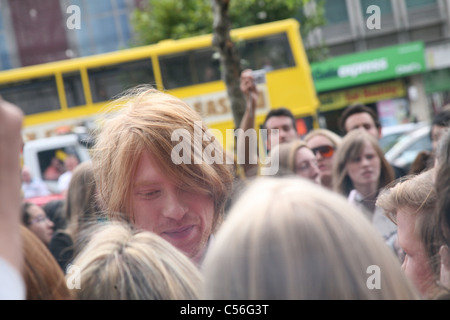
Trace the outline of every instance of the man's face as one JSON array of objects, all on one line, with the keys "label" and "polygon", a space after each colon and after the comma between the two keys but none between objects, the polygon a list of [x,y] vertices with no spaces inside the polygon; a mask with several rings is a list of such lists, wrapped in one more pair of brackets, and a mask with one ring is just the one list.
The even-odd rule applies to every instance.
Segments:
[{"label": "man's face", "polygon": [[199,261],[202,257],[213,228],[214,212],[214,202],[211,196],[195,192],[177,187],[161,170],[151,153],[145,151],[140,158],[133,181],[131,199],[131,203],[136,226],[159,235],[184,253],[195,262]]},{"label": "man's face", "polygon": [[293,125],[292,119],[287,116],[272,116],[267,120],[266,125],[267,130],[268,128],[267,147],[269,151],[274,145],[276,145],[275,141],[271,141],[271,130],[275,129],[279,129],[279,143],[288,142],[293,140],[298,137],[297,133]]},{"label": "man's face", "polygon": [[362,128],[364,129],[378,140],[379,139],[381,138],[381,129],[377,128],[373,119],[370,114],[369,114],[365,112],[364,112],[353,114],[347,118],[344,125],[346,130],[346,132],[350,132],[352,130]]},{"label": "man's face", "polygon": [[411,280],[422,295],[427,296],[427,293],[432,292],[436,285],[434,281],[433,272],[431,268],[429,259],[424,245],[416,229],[416,216],[415,209],[405,208],[399,208],[397,212],[398,236],[399,245],[405,251],[405,257],[402,268],[406,276]]}]

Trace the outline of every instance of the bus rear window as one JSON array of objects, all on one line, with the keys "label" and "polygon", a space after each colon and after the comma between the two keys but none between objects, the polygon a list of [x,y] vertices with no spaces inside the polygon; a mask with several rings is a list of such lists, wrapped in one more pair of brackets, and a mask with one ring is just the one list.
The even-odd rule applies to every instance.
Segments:
[{"label": "bus rear window", "polygon": [[4,84],[0,84],[0,94],[4,100],[8,101],[20,107],[25,115],[35,114],[47,111],[60,110],[60,105],[55,78],[53,77],[34,78],[26,81]]},{"label": "bus rear window", "polygon": [[159,60],[163,82],[166,89],[170,89],[215,81],[220,80],[220,63],[213,49],[211,47],[203,49],[190,51],[171,55],[161,56]]},{"label": "bus rear window", "polygon": [[250,68],[254,70],[263,69],[267,71],[275,70],[295,66],[295,64],[291,48],[286,33],[281,33],[261,38],[256,38],[243,41],[238,44],[239,52],[245,68]]},{"label": "bus rear window", "polygon": [[124,91],[139,85],[145,84],[155,86],[155,79],[152,64],[150,59],[146,59],[137,61],[105,66],[97,68],[88,69],[88,73],[91,89],[92,98],[93,102],[100,102],[109,100],[120,94]]},{"label": "bus rear window", "polygon": [[85,100],[80,73],[81,72],[75,72],[73,73],[69,73],[63,74],[63,78],[66,98],[67,102],[67,106],[70,107],[85,105],[86,101]]}]

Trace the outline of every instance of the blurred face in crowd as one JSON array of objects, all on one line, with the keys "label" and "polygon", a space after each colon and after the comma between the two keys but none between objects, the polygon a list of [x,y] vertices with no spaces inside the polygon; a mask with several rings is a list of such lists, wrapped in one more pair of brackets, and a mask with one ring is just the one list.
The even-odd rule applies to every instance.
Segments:
[{"label": "blurred face in crowd", "polygon": [[54,229],[53,231],[54,224],[46,215],[45,211],[41,207],[37,205],[33,205],[28,208],[29,218],[29,223],[28,228],[41,240],[48,246],[53,235]]},{"label": "blurred face in crowd", "polygon": [[371,189],[377,189],[381,170],[381,161],[372,145],[370,143],[366,143],[362,152],[358,157],[349,160],[347,164],[348,174],[353,184],[356,189],[371,187]]},{"label": "blurred face in crowd", "polygon": [[402,266],[406,276],[412,281],[422,295],[425,297],[430,290],[434,289],[436,285],[434,281],[433,271],[432,271],[426,251],[418,233],[415,229],[416,221],[416,213],[417,209],[399,208],[397,212],[398,238],[399,244],[405,253],[405,257]]},{"label": "blurred face in crowd", "polygon": [[332,163],[334,152],[334,147],[330,140],[326,137],[322,135],[317,135],[310,138],[307,142],[307,146],[312,150],[315,155],[321,175],[322,179],[325,177],[331,178],[332,172]]},{"label": "blurred face in crowd", "polygon": [[79,163],[77,157],[73,156],[68,156],[65,160],[64,164],[65,164],[66,169],[70,171],[74,171],[73,170]]},{"label": "blurred face in crowd", "polygon": [[313,152],[309,148],[305,147],[300,147],[302,148],[297,149],[295,156],[295,173],[300,176],[304,177],[311,180],[316,183],[320,184],[321,180],[320,171],[317,162],[317,160]]},{"label": "blurred face in crowd", "polygon": [[450,128],[448,127],[436,125],[433,125],[431,129],[431,133],[432,147],[433,153],[435,154],[440,139],[444,134],[446,131],[450,130]]},{"label": "blurred face in crowd", "polygon": [[276,143],[271,141],[271,130],[275,129],[279,129],[279,139],[278,143],[289,142],[297,138],[297,133],[293,125],[292,119],[287,116],[271,116],[267,121],[265,125],[268,130],[267,135],[268,133],[267,142],[267,147],[269,150],[274,147]]},{"label": "blurred face in crowd", "polygon": [[22,181],[26,183],[30,183],[32,179],[31,176],[31,174],[28,168],[24,167],[23,166],[22,173]]},{"label": "blurred face in crowd", "polygon": [[214,208],[213,198],[209,195],[191,191],[175,185],[160,169],[151,153],[145,152],[141,156],[134,177],[134,185],[132,186],[131,205],[134,217],[134,223],[139,228],[156,233],[180,250],[193,260],[197,261],[202,257],[213,228]]},{"label": "blurred face in crowd", "polygon": [[381,130],[379,130],[376,126],[374,121],[370,114],[369,114],[365,112],[363,112],[359,113],[353,114],[348,117],[345,122],[345,126],[346,132],[350,132],[352,130],[361,128],[364,129],[377,139],[377,140],[381,138]]}]

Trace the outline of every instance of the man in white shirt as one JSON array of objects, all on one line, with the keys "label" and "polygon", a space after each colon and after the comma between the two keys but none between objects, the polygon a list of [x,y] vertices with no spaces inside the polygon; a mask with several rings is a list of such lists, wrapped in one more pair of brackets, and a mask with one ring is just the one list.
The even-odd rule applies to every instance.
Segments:
[{"label": "man in white shirt", "polygon": [[30,170],[24,166],[22,169],[22,187],[23,195],[25,199],[36,197],[47,196],[51,194],[46,185],[42,180],[32,177]]},{"label": "man in white shirt", "polygon": [[78,158],[74,155],[68,155],[66,159],[65,158],[64,163],[66,170],[58,179],[58,189],[61,193],[65,194],[66,193],[69,186],[72,175],[72,173],[75,168],[79,163],[79,162]]}]

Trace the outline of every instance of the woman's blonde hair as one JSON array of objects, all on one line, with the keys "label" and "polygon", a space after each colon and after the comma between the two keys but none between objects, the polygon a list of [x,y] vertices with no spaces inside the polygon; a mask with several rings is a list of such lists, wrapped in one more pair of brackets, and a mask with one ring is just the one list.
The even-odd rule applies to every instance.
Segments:
[{"label": "woman's blonde hair", "polygon": [[[99,201],[111,217],[115,217],[125,212],[125,218],[132,221],[134,217],[131,204],[131,193],[133,177],[141,155],[145,152],[150,152],[156,160],[162,172],[180,187],[186,188],[192,191],[210,195],[214,201],[215,211],[214,226],[218,225],[223,216],[225,202],[230,193],[233,179],[232,168],[226,164],[226,155],[222,147],[204,124],[200,115],[180,99],[147,86],[140,86],[126,92],[109,106],[114,110],[113,115],[104,121],[99,127],[93,153],[93,162],[95,175],[99,196]],[[190,151],[189,161],[175,164],[172,159],[172,155],[175,145],[183,145],[183,152]],[[200,158],[204,155],[203,150],[212,146],[215,151],[215,156],[219,161],[208,162]],[[173,141],[173,134],[175,130],[184,135],[182,141]],[[199,132],[201,141],[193,141]]]},{"label": "woman's blonde hair", "polygon": [[327,129],[321,128],[319,129],[315,129],[311,131],[304,137],[304,141],[307,142],[312,138],[316,136],[323,136],[327,138],[335,148],[336,150],[342,142],[342,137],[335,133]]},{"label": "woman's blonde hair", "polygon": [[438,225],[438,215],[436,211],[436,203],[438,199],[433,180],[434,168],[420,174],[405,176],[392,187],[388,186],[380,192],[376,202],[377,206],[383,209],[385,213],[393,222],[397,224],[397,211],[400,209],[407,209],[407,212],[416,216],[415,229],[418,233],[427,253],[431,267],[436,277],[439,275],[440,267],[439,248],[443,242]]},{"label": "woman's blonde hair", "polygon": [[84,248],[73,261],[73,265],[78,267],[80,271],[80,288],[71,291],[75,299],[83,300],[175,300],[182,299],[190,300],[198,299],[202,281],[202,276],[196,266],[181,252],[161,237],[151,232],[134,230],[130,224],[114,221],[96,225],[89,232],[92,236]]},{"label": "woman's blonde hair", "polygon": [[279,169],[276,176],[294,175],[296,171],[295,164],[295,157],[297,150],[304,147],[308,148],[305,142],[298,139],[294,139],[293,141],[281,143],[273,147],[270,154],[271,157],[278,157],[279,161]]},{"label": "woman's blonde hair", "polygon": [[[285,178],[263,177],[255,180],[232,208],[229,216],[218,232],[214,246],[207,255],[204,264],[205,283],[203,295],[205,299],[265,300],[280,299],[411,299],[418,298],[417,292],[402,272],[399,261],[367,219],[342,196],[309,181],[289,177]],[[378,280],[380,287],[375,290],[368,285],[372,271],[376,267],[383,271]]]},{"label": "woman's blonde hair", "polygon": [[350,131],[343,139],[341,144],[337,150],[333,160],[333,178],[332,178],[334,190],[347,197],[354,186],[348,173],[347,165],[350,160],[355,158],[360,157],[367,143],[368,143],[372,146],[380,160],[380,174],[378,188],[379,190],[393,181],[395,177],[392,167],[386,159],[377,139],[362,129]]}]

